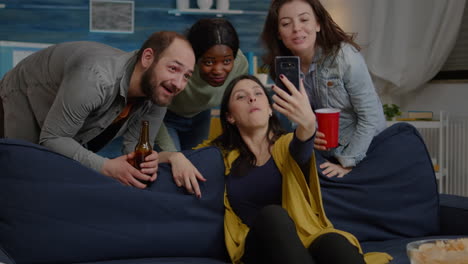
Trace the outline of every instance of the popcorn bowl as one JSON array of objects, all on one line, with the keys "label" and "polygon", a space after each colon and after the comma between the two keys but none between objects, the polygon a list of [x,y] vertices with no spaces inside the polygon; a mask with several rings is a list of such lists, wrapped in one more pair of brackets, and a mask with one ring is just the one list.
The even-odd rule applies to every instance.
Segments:
[{"label": "popcorn bowl", "polygon": [[408,243],[406,247],[408,256],[410,260],[411,264],[468,264],[468,238],[462,238],[450,239],[431,239],[415,241]]}]

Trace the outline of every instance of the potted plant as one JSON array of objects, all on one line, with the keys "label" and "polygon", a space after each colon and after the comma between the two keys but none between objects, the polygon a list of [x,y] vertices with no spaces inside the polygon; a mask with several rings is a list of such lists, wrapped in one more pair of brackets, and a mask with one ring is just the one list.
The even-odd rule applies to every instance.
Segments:
[{"label": "potted plant", "polygon": [[386,117],[387,121],[391,121],[392,120],[396,117],[401,115],[400,107],[395,104],[390,104],[392,105],[386,104],[383,105],[383,110]]}]

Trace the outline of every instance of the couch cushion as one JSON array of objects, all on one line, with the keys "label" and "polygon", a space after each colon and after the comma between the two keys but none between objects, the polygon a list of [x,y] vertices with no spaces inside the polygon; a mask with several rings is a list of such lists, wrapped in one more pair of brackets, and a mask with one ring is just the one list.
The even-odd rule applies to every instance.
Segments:
[{"label": "couch cushion", "polygon": [[[439,203],[435,175],[430,158],[423,140],[417,130],[408,123],[398,123],[385,130],[375,137],[370,146],[365,159],[348,174],[342,178],[329,178],[320,173],[320,180],[324,206],[327,215],[336,228],[351,232],[361,241],[371,241],[424,236],[439,233]],[[319,164],[324,161],[318,159]]]},{"label": "couch cushion", "polygon": [[187,152],[187,156],[207,179],[206,183],[201,183],[202,198],[198,199],[174,185],[169,164],[160,165],[157,181],[145,190],[124,186],[115,180],[87,168],[75,161],[36,145],[16,140],[0,140],[0,243],[17,263],[66,263],[175,256],[184,257],[211,257],[225,259],[226,255],[223,230],[223,215],[224,167],[220,152],[214,147]]},{"label": "couch cushion", "polygon": [[468,236],[468,225],[466,224],[468,219],[468,197],[464,196],[453,195],[447,194],[441,194],[439,198],[440,200],[440,224],[441,228],[440,233],[446,235],[463,235]]}]

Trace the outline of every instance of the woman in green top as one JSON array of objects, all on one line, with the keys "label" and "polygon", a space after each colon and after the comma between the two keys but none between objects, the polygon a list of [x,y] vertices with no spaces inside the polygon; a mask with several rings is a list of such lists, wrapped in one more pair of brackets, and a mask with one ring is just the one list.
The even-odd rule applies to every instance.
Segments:
[{"label": "woman in green top", "polygon": [[231,80],[240,75],[246,74],[248,70],[248,61],[239,49],[239,39],[236,31],[230,22],[221,18],[199,19],[188,31],[187,38],[192,45],[197,60],[194,72],[185,89],[174,99],[169,107],[156,140],[156,145],[163,151],[179,151],[189,149],[196,146],[208,137],[211,118],[211,108],[218,106],[227,85]]}]

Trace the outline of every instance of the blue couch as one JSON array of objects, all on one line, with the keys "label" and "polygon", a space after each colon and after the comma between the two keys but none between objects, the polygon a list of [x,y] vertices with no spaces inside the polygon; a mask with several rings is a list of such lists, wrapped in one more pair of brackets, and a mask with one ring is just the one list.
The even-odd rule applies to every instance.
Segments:
[{"label": "blue couch", "polygon": [[[176,263],[228,263],[223,234],[223,215],[224,167],[220,152],[212,147],[186,152],[187,156],[208,180],[201,184],[202,198],[198,199],[173,184],[169,165],[160,165],[157,182],[144,190],[123,186],[114,180],[99,174],[66,157],[52,152],[40,146],[16,140],[0,139],[0,261],[7,264],[19,263],[141,264]],[[327,215],[336,227],[351,232],[358,237],[365,251],[385,251],[394,257],[392,263],[409,264],[406,254],[405,247],[408,242],[431,237],[468,236],[468,198],[450,195],[438,195],[434,173],[429,156],[420,136],[415,128],[406,124],[397,124],[381,133],[372,143],[365,160],[344,178],[328,178],[320,174],[323,201]]]}]

